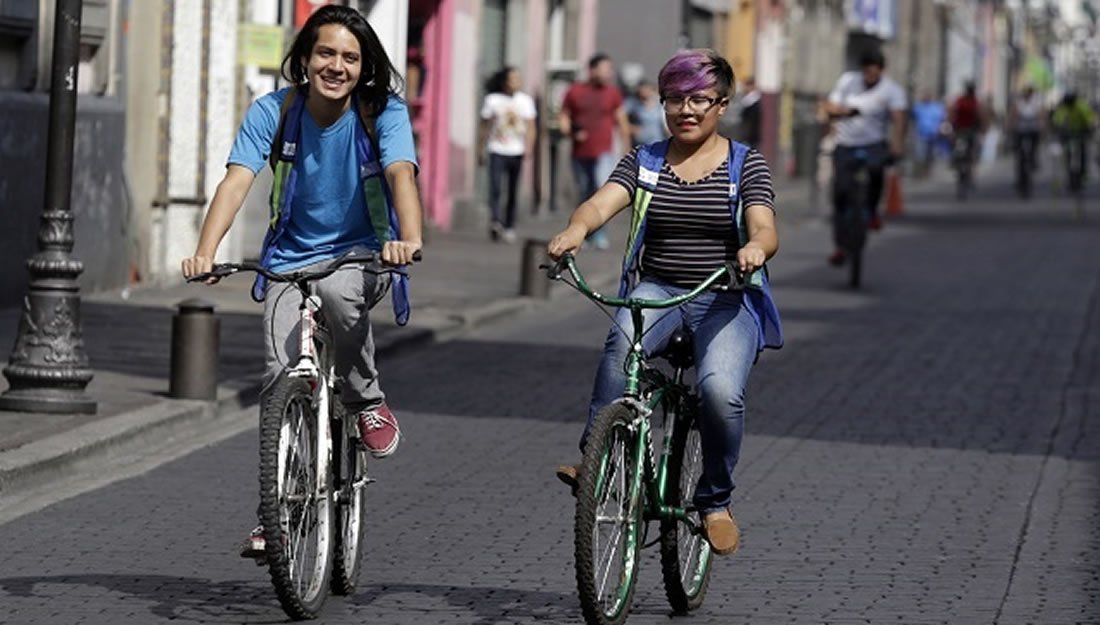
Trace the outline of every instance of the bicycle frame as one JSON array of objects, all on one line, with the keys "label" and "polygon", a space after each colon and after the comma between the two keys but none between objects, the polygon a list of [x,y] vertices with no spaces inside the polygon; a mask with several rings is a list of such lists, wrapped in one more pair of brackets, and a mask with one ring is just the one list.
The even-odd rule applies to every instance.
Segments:
[{"label": "bicycle frame", "polygon": [[[660,460],[654,459],[652,441],[652,427],[648,418],[658,406],[664,407],[666,415],[671,404],[687,409],[691,391],[683,384],[683,369],[677,369],[674,377],[670,378],[656,369],[646,368],[646,357],[641,343],[645,333],[643,313],[648,309],[664,309],[676,307],[697,297],[724,277],[731,275],[734,270],[729,266],[718,269],[691,291],[666,300],[650,300],[604,296],[591,288],[577,269],[574,258],[567,253],[562,260],[576,284],[571,286],[593,301],[607,306],[627,308],[631,312],[632,326],[631,348],[626,359],[627,382],[623,396],[616,401],[632,408],[636,418],[628,428],[635,437],[635,457],[644,459],[631,478],[633,498],[641,495],[643,482],[646,488],[646,508],[643,513],[644,520],[675,520],[687,523],[693,532],[699,530],[685,508],[666,505],[668,458],[675,429],[680,425],[676,421],[664,429]],[[631,503],[633,509],[639,503],[634,499]]]}]

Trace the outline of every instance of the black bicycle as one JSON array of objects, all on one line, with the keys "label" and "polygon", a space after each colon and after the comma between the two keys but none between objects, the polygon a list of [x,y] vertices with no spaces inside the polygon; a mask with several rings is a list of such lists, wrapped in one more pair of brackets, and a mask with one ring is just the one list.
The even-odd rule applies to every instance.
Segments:
[{"label": "black bicycle", "polygon": [[962,131],[955,134],[952,146],[952,164],[956,172],[956,195],[958,199],[965,200],[973,189],[973,169],[975,157],[976,135],[973,131]]},{"label": "black bicycle", "polygon": [[366,452],[361,443],[354,418],[349,418],[337,393],[333,360],[333,342],[323,314],[321,298],[315,294],[313,284],[339,270],[356,270],[379,274],[404,271],[402,267],[384,265],[376,253],[345,255],[318,269],[275,273],[255,263],[216,264],[210,272],[191,277],[191,282],[219,279],[242,271],[258,273],[273,283],[284,283],[300,295],[298,334],[300,352],[295,363],[286,363],[286,368],[265,396],[261,405],[259,467],[260,500],[258,515],[265,535],[265,559],[278,599],[287,615],[296,620],[316,618],[328,594],[347,595],[353,592],[361,571],[361,551],[366,529],[365,487],[374,480],[367,476]]},{"label": "black bicycle", "polygon": [[1034,132],[1017,132],[1016,137],[1015,151],[1016,161],[1016,188],[1020,196],[1026,199],[1031,196],[1032,186],[1032,175],[1036,167],[1035,156],[1037,151],[1038,133]]},{"label": "black bicycle", "polygon": [[1086,136],[1082,134],[1070,134],[1062,137],[1062,142],[1065,161],[1065,166],[1069,191],[1074,200],[1074,214],[1077,219],[1084,219],[1084,192],[1087,163],[1085,148]]},{"label": "black bicycle", "polygon": [[851,168],[851,183],[844,191],[844,203],[834,215],[834,226],[840,248],[844,251],[845,257],[849,267],[849,283],[852,288],[859,288],[861,284],[863,252],[866,244],[870,214],[873,209],[870,205],[870,191],[871,177],[870,164],[871,154],[868,148],[856,148],[851,153],[851,158],[845,166]]}]

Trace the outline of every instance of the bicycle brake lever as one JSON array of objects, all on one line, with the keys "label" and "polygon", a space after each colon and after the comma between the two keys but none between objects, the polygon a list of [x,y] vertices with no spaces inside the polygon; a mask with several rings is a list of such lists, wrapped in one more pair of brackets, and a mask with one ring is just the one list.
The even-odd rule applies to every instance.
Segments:
[{"label": "bicycle brake lever", "polygon": [[730,290],[740,290],[745,284],[745,274],[742,273],[736,263],[732,261],[726,261],[726,267],[729,279],[724,287]]}]

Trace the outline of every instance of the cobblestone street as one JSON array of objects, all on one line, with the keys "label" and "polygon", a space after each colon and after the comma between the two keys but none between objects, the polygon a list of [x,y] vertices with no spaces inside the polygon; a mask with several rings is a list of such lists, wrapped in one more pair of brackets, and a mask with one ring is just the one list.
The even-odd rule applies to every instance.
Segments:
[{"label": "cobblestone street", "polygon": [[[1004,178],[985,179],[966,205],[951,200],[952,188],[909,195],[905,218],[892,220],[871,240],[863,291],[847,290],[843,274],[825,266],[830,236],[820,221],[807,221],[787,228],[771,274],[788,339],[783,351],[764,353],[750,378],[746,435],[733,503],[745,540],[738,554],[717,560],[707,598],[692,624],[1100,624],[1100,207],[1090,199],[1088,220],[1077,222],[1066,199],[1048,199],[1046,188],[1028,203],[1015,198]],[[508,624],[581,622],[572,563],[573,499],[551,473],[555,464],[572,461],[607,321],[577,295],[447,342],[423,346],[380,362],[383,382],[405,433],[397,456],[373,465],[366,567],[354,597],[330,599],[320,623]],[[135,477],[65,501],[0,526],[0,624],[272,623],[285,621],[264,570],[236,557],[236,545],[255,523],[257,441],[254,429]],[[646,552],[629,624],[669,623],[655,549]]]}]

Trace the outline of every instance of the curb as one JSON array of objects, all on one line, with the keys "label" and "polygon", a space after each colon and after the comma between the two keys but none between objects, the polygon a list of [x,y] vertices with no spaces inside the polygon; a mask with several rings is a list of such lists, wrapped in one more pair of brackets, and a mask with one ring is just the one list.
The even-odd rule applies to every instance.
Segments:
[{"label": "curb", "polygon": [[[35,495],[61,481],[95,472],[97,463],[109,458],[129,453],[136,453],[155,444],[170,444],[175,439],[185,439],[198,428],[214,429],[231,421],[228,416],[258,403],[261,386],[254,375],[229,380],[219,386],[217,399],[210,401],[165,398],[147,406],[98,420],[0,453],[0,501],[11,502]],[[549,301],[526,297],[512,297],[498,300],[448,316],[442,322],[422,327],[408,328],[377,337],[376,353],[381,356],[452,339],[483,325],[534,310]]]}]

